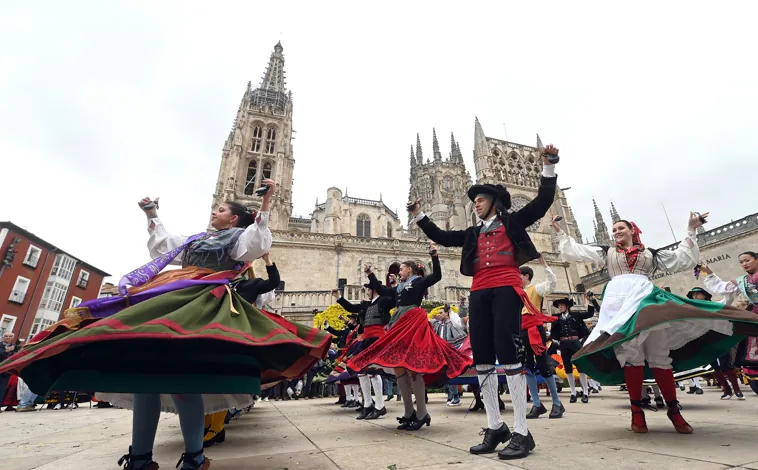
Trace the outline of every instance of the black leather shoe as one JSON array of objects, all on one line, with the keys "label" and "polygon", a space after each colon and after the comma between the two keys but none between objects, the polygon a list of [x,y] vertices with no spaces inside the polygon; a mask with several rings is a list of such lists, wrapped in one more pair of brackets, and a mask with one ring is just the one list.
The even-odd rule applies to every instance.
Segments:
[{"label": "black leather shoe", "polygon": [[511,432],[504,422],[499,429],[495,430],[487,428],[483,428],[483,432],[479,433],[484,435],[483,442],[470,448],[470,454],[478,454],[493,453],[499,444],[507,442],[511,437]]},{"label": "black leather shoe", "polygon": [[372,404],[371,406],[367,408],[363,408],[361,413],[355,418],[358,420],[363,420],[365,419],[375,411],[375,408]]},{"label": "black leather shoe", "polygon": [[576,403],[577,401],[577,395],[571,395],[570,399],[570,403]]},{"label": "black leather shoe", "polygon": [[410,418],[401,417],[397,418],[397,419],[400,424],[397,428],[399,430],[406,430],[412,422],[417,421],[417,419],[416,412],[414,411]]},{"label": "black leather shoe", "polygon": [[394,397],[394,395],[390,395],[386,397],[385,401],[392,401],[392,400]]},{"label": "black leather shoe", "polygon": [[341,404],[341,408],[345,408],[352,407],[352,404],[355,403],[351,400],[347,401],[345,401],[345,402]]},{"label": "black leather shoe", "polygon": [[514,433],[508,445],[505,449],[501,450],[498,454],[498,458],[507,460],[524,458],[534,449],[536,445],[530,431],[526,437],[520,434]]},{"label": "black leather shoe", "polygon": [[549,416],[549,419],[557,419],[562,418],[563,414],[564,414],[565,410],[564,406],[562,404],[558,405],[553,405]]},{"label": "black leather shoe", "polygon": [[581,398],[581,402],[585,404],[589,402],[589,396],[587,395],[583,395]]},{"label": "black leather shoe", "polygon": [[387,410],[385,406],[380,410],[375,410],[364,419],[369,420],[371,420],[376,419],[387,414]]},{"label": "black leather shoe", "polygon": [[533,406],[530,411],[526,416],[527,419],[536,419],[540,416],[547,413],[547,410],[542,403],[538,406]]},{"label": "black leather shoe", "polygon": [[428,413],[424,418],[420,419],[413,420],[408,426],[406,430],[412,431],[416,431],[420,429],[425,425],[430,427],[431,418]]},{"label": "black leather shoe", "polygon": [[685,392],[688,394],[695,394],[696,390],[694,387],[689,387],[689,391]]}]

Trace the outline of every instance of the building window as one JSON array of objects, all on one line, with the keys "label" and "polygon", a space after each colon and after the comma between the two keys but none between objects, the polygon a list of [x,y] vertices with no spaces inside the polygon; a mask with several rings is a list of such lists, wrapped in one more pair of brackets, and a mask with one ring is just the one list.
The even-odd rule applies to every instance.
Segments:
[{"label": "building window", "polygon": [[253,130],[252,148],[251,146],[252,152],[260,152],[261,145],[262,141],[263,131],[261,126],[255,126]]},{"label": "building window", "polygon": [[81,298],[74,296],[73,296],[71,300],[71,302],[69,308],[75,308],[79,306],[80,303],[81,305],[82,300]]},{"label": "building window", "polygon": [[77,260],[64,255],[58,255],[56,258],[55,263],[51,272],[51,276],[57,276],[62,278],[66,281],[70,281],[72,277],[76,261]]},{"label": "building window", "polygon": [[262,175],[262,179],[270,179],[271,177],[272,171],[272,167],[271,163],[267,162],[263,165]]},{"label": "building window", "polygon": [[88,285],[89,276],[89,272],[88,272],[84,270],[80,270],[77,281],[76,285],[78,287],[86,289]]},{"label": "building window", "polygon": [[28,339],[32,338],[38,333],[45,330],[48,327],[53,324],[53,321],[51,320],[37,318],[35,319],[30,332]]},{"label": "building window", "polygon": [[12,332],[16,321],[16,317],[11,315],[3,314],[0,318],[0,335],[4,334],[7,332]]},{"label": "building window", "polygon": [[269,127],[267,131],[266,139],[266,143],[265,154],[273,154],[275,146],[276,131],[273,127]]},{"label": "building window", "polygon": [[247,174],[245,186],[244,190],[244,194],[249,195],[253,194],[255,190],[258,163],[255,159],[249,163]]},{"label": "building window", "polygon": [[30,245],[23,263],[24,264],[33,268],[36,268],[38,264],[42,251],[41,249],[35,246]]},{"label": "building window", "polygon": [[14,303],[23,304],[28,288],[30,284],[30,280],[21,276],[18,276],[15,282],[9,298],[9,301]]},{"label": "building window", "polygon": [[68,286],[52,281],[48,281],[44,291],[42,300],[40,304],[40,309],[45,309],[57,312],[61,312],[64,299],[65,298]]},{"label": "building window", "polygon": [[393,236],[393,231],[391,223],[388,222],[387,225],[387,236],[388,238],[392,238]]},{"label": "building window", "polygon": [[357,223],[356,236],[370,238],[371,234],[370,227],[370,220],[369,216],[365,214],[360,214],[357,219]]}]

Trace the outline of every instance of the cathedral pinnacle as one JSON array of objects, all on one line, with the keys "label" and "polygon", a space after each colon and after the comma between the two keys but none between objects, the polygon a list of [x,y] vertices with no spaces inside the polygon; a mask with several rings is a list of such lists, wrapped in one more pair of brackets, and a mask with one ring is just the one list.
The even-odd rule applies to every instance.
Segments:
[{"label": "cathedral pinnacle", "polygon": [[423,154],[421,145],[420,141],[420,137],[418,133],[417,134],[416,153],[416,157],[419,165],[423,165],[424,161],[423,160]]},{"label": "cathedral pinnacle", "polygon": [[605,223],[601,213],[593,197],[593,203],[595,216],[596,230],[595,236],[598,243],[607,245],[611,245],[611,241],[608,229]]},{"label": "cathedral pinnacle", "polygon": [[434,160],[435,162],[443,160],[442,159],[438,141],[436,134],[436,131],[433,127],[433,154]]},{"label": "cathedral pinnacle", "polygon": [[536,140],[537,148],[541,150],[542,149],[544,148],[543,144],[540,138],[539,134],[536,135]]},{"label": "cathedral pinnacle", "polygon": [[280,42],[278,42],[275,47],[273,52],[270,57],[269,63],[266,69],[264,76],[260,85],[260,89],[278,92],[285,92],[286,90],[285,74],[284,69],[284,57],[282,53],[283,49]]},{"label": "cathedral pinnacle", "polygon": [[417,161],[415,157],[414,152],[413,145],[411,145],[410,150],[410,161],[411,167],[413,167],[415,166]]},{"label": "cathedral pinnacle", "polygon": [[619,221],[621,220],[621,218],[618,213],[616,209],[614,204],[611,202],[611,217],[612,221],[614,224]]},{"label": "cathedral pinnacle", "polygon": [[572,220],[574,224],[576,239],[580,244],[583,243],[583,238],[577,221],[574,215],[573,210],[570,205],[568,207],[569,213]]},{"label": "cathedral pinnacle", "polygon": [[475,159],[484,156],[489,155],[490,151],[485,135],[478,119],[479,118],[475,118],[475,132],[474,147]]}]

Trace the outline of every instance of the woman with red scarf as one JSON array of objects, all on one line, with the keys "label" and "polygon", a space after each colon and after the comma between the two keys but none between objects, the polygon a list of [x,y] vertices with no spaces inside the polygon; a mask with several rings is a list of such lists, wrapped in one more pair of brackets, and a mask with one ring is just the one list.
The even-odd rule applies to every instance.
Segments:
[{"label": "woman with red scarf", "polygon": [[679,297],[653,285],[651,278],[656,271],[676,272],[694,268],[700,259],[695,230],[705,223],[707,214],[690,213],[687,236],[675,249],[657,251],[645,247],[640,240],[641,231],[634,223],[623,220],[616,222],[613,227],[615,246],[607,247],[580,245],[563,232],[559,232],[560,248],[565,261],[588,261],[607,268],[611,279],[605,288],[598,323],[572,361],[580,369],[602,383],[618,383],[625,380],[630,397],[632,412],[632,432],[648,433],[641,400],[642,383],[646,375],[657,382],[668,407],[668,416],[678,433],[689,434],[694,431],[681,415],[673,372],[690,369],[710,362],[738,343],[743,336],[758,329],[755,316],[736,308],[716,303]]}]

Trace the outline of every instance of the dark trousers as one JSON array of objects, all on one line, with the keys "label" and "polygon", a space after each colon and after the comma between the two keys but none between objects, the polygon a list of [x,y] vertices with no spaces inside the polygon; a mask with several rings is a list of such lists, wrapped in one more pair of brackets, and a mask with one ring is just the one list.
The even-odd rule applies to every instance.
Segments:
[{"label": "dark trousers", "polygon": [[523,352],[523,344],[520,337],[521,327],[521,313],[523,306],[522,300],[512,287],[500,287],[470,292],[469,332],[475,365],[484,364],[495,364],[497,358],[501,365],[516,364],[522,362]]},{"label": "dark trousers", "polygon": [[312,383],[313,378],[315,377],[319,370],[313,368],[308,371],[304,385],[303,390],[301,394],[305,397],[314,397],[316,392],[315,388]]},{"label": "dark trousers", "polygon": [[[524,343],[525,357],[525,366],[533,373],[539,371],[542,377],[546,378],[552,375],[552,371],[548,364],[548,352],[544,351],[541,355],[537,356],[535,354],[529,343],[528,332],[526,331],[521,331],[521,338],[523,345]],[[546,342],[546,333],[543,326],[537,326],[538,329],[542,338],[543,344]]]},{"label": "dark trousers", "polygon": [[559,347],[561,352],[561,357],[563,361],[564,366],[567,373],[573,373],[573,365],[572,361],[573,355],[581,349],[582,343],[581,341],[562,341]]}]

